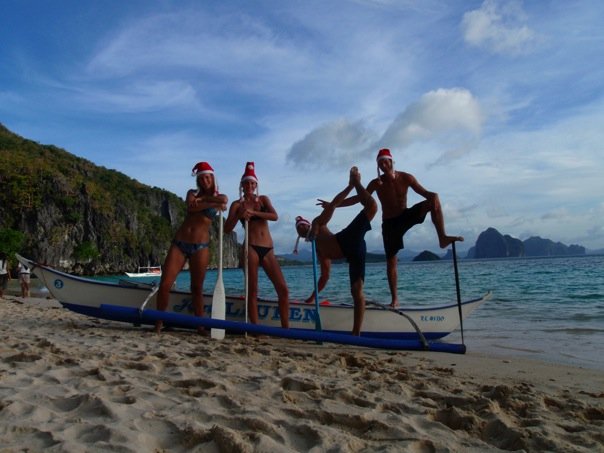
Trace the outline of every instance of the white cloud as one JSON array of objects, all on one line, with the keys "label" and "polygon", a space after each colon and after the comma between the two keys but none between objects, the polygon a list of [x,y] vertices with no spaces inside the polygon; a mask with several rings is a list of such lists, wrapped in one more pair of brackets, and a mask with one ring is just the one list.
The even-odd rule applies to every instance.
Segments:
[{"label": "white cloud", "polygon": [[289,161],[302,167],[309,167],[325,165],[334,165],[345,167],[374,155],[376,150],[382,147],[404,149],[414,143],[435,140],[447,144],[450,149],[441,155],[433,165],[446,163],[459,158],[464,155],[474,146],[474,142],[480,134],[484,118],[479,103],[468,90],[457,88],[451,89],[440,89],[424,94],[419,101],[410,105],[392,122],[380,139],[376,141],[377,133],[369,129],[363,121],[352,122],[346,119],[341,119],[327,123],[311,131],[302,139],[293,144],[287,156]]},{"label": "white cloud", "polygon": [[472,46],[483,48],[498,54],[519,55],[529,53],[535,45],[537,38],[536,33],[524,23],[527,19],[520,2],[515,1],[504,3],[494,0],[485,0],[480,8],[464,14],[461,25],[465,41]]},{"label": "white cloud", "polygon": [[[466,140],[470,137],[477,137],[480,133],[484,117],[479,103],[468,90],[459,88],[439,89],[424,94],[419,101],[410,105],[393,121],[379,141],[379,147],[383,146],[401,148],[405,148],[414,142],[440,139],[450,143],[459,143],[459,139]],[[456,151],[456,155],[462,155],[461,151]]]},{"label": "white cloud", "polygon": [[339,166],[348,166],[353,165],[362,151],[375,140],[375,134],[364,126],[362,122],[352,123],[345,119],[340,119],[321,126],[308,133],[305,137],[292,145],[287,157],[293,163],[302,167]]}]

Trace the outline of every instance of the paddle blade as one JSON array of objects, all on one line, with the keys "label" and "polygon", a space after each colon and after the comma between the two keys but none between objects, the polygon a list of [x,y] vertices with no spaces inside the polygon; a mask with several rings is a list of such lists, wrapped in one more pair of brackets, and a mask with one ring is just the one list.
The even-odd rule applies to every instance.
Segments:
[{"label": "paddle blade", "polygon": [[[214,291],[212,303],[211,316],[212,319],[225,320],[225,293],[224,286],[221,275],[216,283]],[[211,328],[211,338],[220,340],[225,337],[225,329],[217,329]]]},{"label": "paddle blade", "polygon": [[[222,260],[223,250],[222,246],[223,238],[223,224],[222,211],[220,211],[219,224],[219,263],[217,279],[214,291],[212,304],[211,315],[212,319],[225,320],[225,293],[222,275]],[[221,340],[225,337],[225,329],[217,329],[211,328],[211,338]]]}]

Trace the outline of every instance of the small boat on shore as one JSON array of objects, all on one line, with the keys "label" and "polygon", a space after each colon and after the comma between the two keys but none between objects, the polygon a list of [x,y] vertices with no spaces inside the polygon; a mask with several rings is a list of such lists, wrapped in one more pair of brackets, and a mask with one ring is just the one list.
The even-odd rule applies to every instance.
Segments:
[{"label": "small boat on shore", "polygon": [[137,273],[132,273],[124,272],[127,276],[132,278],[147,277],[160,277],[162,272],[161,266],[147,266],[145,267],[139,267]]},{"label": "small boat on shore", "polygon": [[[36,276],[44,283],[51,295],[69,310],[89,316],[141,325],[153,325],[156,320],[161,319],[169,326],[185,328],[205,327],[212,328],[225,328],[233,332],[248,332],[318,341],[327,341],[373,347],[383,347],[393,349],[434,349],[432,341],[445,337],[460,326],[461,321],[491,297],[490,291],[481,297],[458,304],[392,309],[384,305],[368,304],[365,311],[361,340],[354,340],[351,334],[353,315],[353,304],[321,304],[319,311],[322,327],[322,332],[316,332],[317,309],[314,305],[291,300],[289,313],[290,329],[280,329],[279,307],[277,301],[258,299],[259,325],[247,324],[245,317],[245,299],[241,296],[226,296],[226,321],[210,320],[212,295],[204,295],[204,317],[193,316],[192,298],[190,292],[171,289],[168,307],[165,312],[157,311],[155,304],[158,285],[124,280],[109,282],[74,276],[32,261],[17,255],[18,260],[29,267]],[[436,344],[458,348],[445,352],[465,352],[465,345],[453,345],[445,343]]]}]

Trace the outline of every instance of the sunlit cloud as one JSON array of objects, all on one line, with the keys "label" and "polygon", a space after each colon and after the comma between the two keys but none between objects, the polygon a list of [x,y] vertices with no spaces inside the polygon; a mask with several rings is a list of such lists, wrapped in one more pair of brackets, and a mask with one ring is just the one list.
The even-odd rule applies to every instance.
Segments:
[{"label": "sunlit cloud", "polygon": [[405,148],[415,142],[431,140],[439,140],[445,143],[454,144],[457,149],[450,151],[444,161],[463,155],[468,151],[468,147],[460,147],[456,145],[475,139],[480,135],[484,117],[479,103],[468,90],[459,88],[439,89],[424,94],[420,100],[407,107],[391,124],[378,142],[378,147],[388,147]]},{"label": "sunlit cloud", "polygon": [[337,165],[341,166],[354,164],[360,152],[375,140],[375,134],[369,130],[360,122],[352,123],[344,119],[340,119],[324,125],[308,133],[305,137],[293,144],[288,154],[288,160],[294,164],[302,167],[325,166]]},{"label": "sunlit cloud", "polygon": [[342,119],[325,124],[313,130],[292,146],[288,154],[288,160],[292,163],[303,167],[315,166],[327,161],[330,165],[349,165],[359,159],[364,160],[374,155],[376,150],[383,147],[405,149],[414,143],[435,140],[448,144],[452,147],[435,160],[434,165],[446,163],[465,155],[473,146],[473,142],[479,136],[484,117],[478,102],[467,89],[440,89],[426,93],[419,100],[408,107],[392,121],[381,138],[376,140],[377,132],[370,130],[361,120],[355,123]]}]

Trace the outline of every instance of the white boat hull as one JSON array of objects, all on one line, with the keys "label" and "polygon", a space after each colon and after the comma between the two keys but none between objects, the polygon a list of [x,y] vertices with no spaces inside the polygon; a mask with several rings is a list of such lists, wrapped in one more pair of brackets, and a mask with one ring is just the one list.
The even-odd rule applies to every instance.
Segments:
[{"label": "white boat hull", "polygon": [[[135,323],[138,321],[130,316],[126,318],[108,314],[102,310],[102,305],[110,305],[131,308],[141,309],[154,287],[150,285],[133,282],[107,282],[74,276],[34,262],[17,255],[18,259],[29,267],[36,276],[42,280],[52,297],[59,301],[64,307],[76,312],[95,317]],[[390,309],[385,307],[367,306],[364,317],[362,336],[395,339],[417,339],[419,336],[416,329],[406,317],[411,318],[427,340],[442,338],[457,329],[460,324],[459,306],[455,304],[435,307]],[[337,333],[350,333],[352,329],[353,315],[352,305],[341,304],[330,304],[320,306],[320,316],[323,331]],[[290,328],[310,330],[315,330],[316,309],[314,305],[290,301],[289,320]],[[191,293],[172,289],[170,296],[167,312],[193,316]],[[276,301],[258,300],[259,323],[266,326],[280,327],[280,321],[278,305]],[[245,302],[242,296],[226,296],[226,321],[245,322]],[[491,297],[490,292],[481,297],[461,304],[461,314],[464,319]],[[212,295],[204,295],[204,316],[211,316]],[[156,294],[145,303],[146,308],[156,310]]]}]

